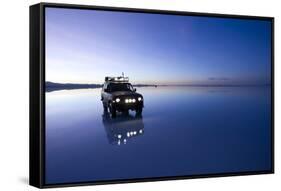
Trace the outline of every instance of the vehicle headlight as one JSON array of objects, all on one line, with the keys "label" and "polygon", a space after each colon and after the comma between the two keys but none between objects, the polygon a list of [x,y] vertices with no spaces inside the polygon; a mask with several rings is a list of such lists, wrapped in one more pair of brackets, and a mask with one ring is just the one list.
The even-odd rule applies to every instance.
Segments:
[{"label": "vehicle headlight", "polygon": [[141,101],[143,99],[140,97],[138,97],[138,101]]},{"label": "vehicle headlight", "polygon": [[120,98],[116,98],[116,101],[117,103],[120,102]]},{"label": "vehicle headlight", "polygon": [[132,99],[132,101],[134,104],[136,100],[134,99]]},{"label": "vehicle headlight", "polygon": [[125,103],[128,103],[130,101],[127,99],[125,99]]}]

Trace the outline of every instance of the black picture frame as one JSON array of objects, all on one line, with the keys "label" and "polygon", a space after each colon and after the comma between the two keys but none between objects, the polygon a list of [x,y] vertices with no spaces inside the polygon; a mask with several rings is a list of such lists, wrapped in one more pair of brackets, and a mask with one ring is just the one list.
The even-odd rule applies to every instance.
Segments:
[{"label": "black picture frame", "polygon": [[[29,153],[29,184],[36,187],[43,188],[90,185],[94,185],[118,183],[127,183],[140,182],[155,181],[172,180],[198,178],[223,177],[232,176],[266,174],[270,174],[274,173],[274,17],[265,17],[242,15],[230,15],[224,14],[202,13],[175,11],[127,8],[80,5],[66,4],[44,3],[40,3],[35,5],[30,6],[30,83],[30,123],[29,134],[30,138]],[[115,11],[141,13],[147,13],[171,15],[196,16],[204,17],[231,18],[261,20],[271,21],[271,77],[271,110],[272,114],[271,123],[271,160],[271,169],[266,171],[258,171],[231,173],[204,174],[198,175],[177,176],[163,177],[156,177],[137,179],[116,180],[93,182],[88,182],[53,184],[46,184],[45,181],[45,8],[48,7],[95,10]]]}]

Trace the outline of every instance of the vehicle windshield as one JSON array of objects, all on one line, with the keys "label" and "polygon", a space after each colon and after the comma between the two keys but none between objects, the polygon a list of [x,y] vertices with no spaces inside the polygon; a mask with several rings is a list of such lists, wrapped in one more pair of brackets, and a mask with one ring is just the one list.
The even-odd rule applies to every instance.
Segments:
[{"label": "vehicle windshield", "polygon": [[110,83],[108,86],[108,88],[109,92],[122,91],[133,91],[133,86],[129,83]]}]

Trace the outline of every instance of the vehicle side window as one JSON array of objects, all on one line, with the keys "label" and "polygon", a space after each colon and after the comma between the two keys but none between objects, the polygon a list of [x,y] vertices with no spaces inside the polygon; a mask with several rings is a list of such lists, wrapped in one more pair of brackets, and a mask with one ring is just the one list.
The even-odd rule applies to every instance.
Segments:
[{"label": "vehicle side window", "polygon": [[108,86],[106,87],[108,92],[111,92],[111,84],[110,83],[106,85]]},{"label": "vehicle side window", "polygon": [[127,88],[132,91],[134,90],[133,86],[131,84],[127,84]]},{"label": "vehicle side window", "polygon": [[107,87],[107,84],[105,83],[103,87],[103,90],[104,92]]}]

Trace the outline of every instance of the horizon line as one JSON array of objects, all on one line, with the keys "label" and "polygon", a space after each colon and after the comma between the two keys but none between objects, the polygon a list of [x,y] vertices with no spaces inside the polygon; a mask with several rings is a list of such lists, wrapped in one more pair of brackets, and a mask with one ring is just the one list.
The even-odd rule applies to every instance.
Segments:
[{"label": "horizon line", "polygon": [[[267,86],[273,84],[270,82],[268,83],[210,83],[212,84],[204,83],[193,83],[187,84],[166,84],[148,83],[130,83],[134,86],[142,85],[143,86]],[[63,85],[99,85],[103,86],[103,83],[74,83],[70,82],[64,83],[48,81],[45,81],[45,83],[51,83]]]}]

